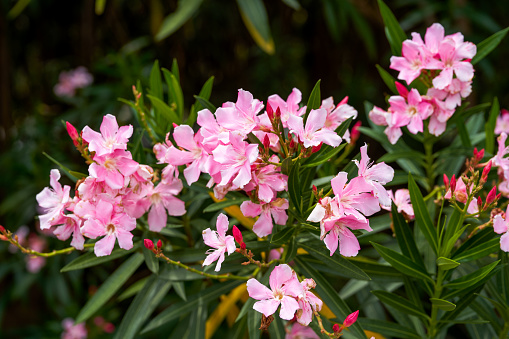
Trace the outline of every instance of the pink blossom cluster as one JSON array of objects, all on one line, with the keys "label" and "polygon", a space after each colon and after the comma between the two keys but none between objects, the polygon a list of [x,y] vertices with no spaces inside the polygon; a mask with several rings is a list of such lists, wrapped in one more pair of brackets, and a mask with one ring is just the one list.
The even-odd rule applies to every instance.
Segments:
[{"label": "pink blossom cluster", "polygon": [[61,72],[59,76],[59,81],[54,87],[54,92],[57,96],[62,97],[74,97],[77,89],[86,87],[93,83],[93,77],[88,71],[85,67],[81,66],[73,70]]},{"label": "pink blossom cluster", "polygon": [[54,234],[61,240],[66,240],[72,235],[71,246],[81,250],[84,248],[84,237],[94,239],[104,237],[95,243],[94,251],[97,256],[110,255],[117,239],[120,247],[127,250],[133,247],[132,232],[136,227],[136,220],[148,211],[148,224],[151,231],[159,232],[166,224],[168,214],[178,216],[185,214],[185,203],[174,196],[182,190],[182,183],[178,178],[178,173],[174,167],[168,166],[162,174],[159,183],[155,186],[153,169],[149,166],[140,164],[133,159],[131,154],[127,149],[127,143],[133,132],[132,125],[119,127],[115,117],[108,114],[103,119],[99,133],[86,126],[79,137],[75,129],[69,128],[71,137],[75,143],[81,143],[76,147],[88,154],[90,160],[89,175],[78,182],[74,197],[70,198],[70,186],[59,184],[60,172],[54,168],[50,175],[50,188],[46,187],[35,197],[45,213],[39,216],[41,230],[54,228]]},{"label": "pink blossom cluster", "polygon": [[298,323],[305,326],[309,325],[312,319],[313,313],[321,310],[323,302],[310,291],[315,288],[316,284],[313,279],[306,279],[299,281],[295,272],[287,264],[282,264],[275,267],[271,273],[269,279],[269,283],[270,289],[262,284],[257,280],[253,278],[249,279],[247,283],[247,288],[249,296],[254,299],[259,300],[254,304],[253,309],[263,314],[267,317],[275,313],[281,305],[279,315],[281,319],[291,320],[295,317]]},{"label": "pink blossom cluster", "polygon": [[331,181],[332,190],[335,196],[321,198],[309,216],[307,220],[320,223],[321,234],[320,239],[324,241],[332,256],[338,247],[339,241],[339,253],[344,256],[356,256],[360,248],[359,242],[351,230],[361,230],[372,231],[367,218],[380,210],[380,205],[390,208],[391,198],[383,185],[393,180],[394,170],[384,163],[371,164],[367,152],[367,144],[361,148],[361,162],[355,161],[358,168],[358,176],[348,181],[348,175],[345,171],[337,174]]},{"label": "pink blossom cluster", "polygon": [[506,132],[501,132],[497,139],[498,143],[498,148],[497,153],[491,160],[492,165],[496,167],[498,174],[499,178],[499,182],[498,186],[499,190],[505,197],[509,197],[509,159],[506,154],[509,154],[509,147],[506,146],[507,134]]},{"label": "pink blossom cluster", "polygon": [[[414,211],[410,199],[410,194],[408,189],[398,189],[394,194],[392,190],[387,191],[390,197],[392,202],[397,208],[398,213],[402,213],[409,220],[413,220],[415,217]],[[390,212],[392,207],[388,206],[381,205],[381,208]]]},{"label": "pink blossom cluster", "polygon": [[[197,181],[202,172],[211,176],[208,187],[213,187],[216,198],[221,199],[230,191],[244,190],[252,200],[242,203],[241,210],[244,215],[250,217],[260,216],[253,227],[253,231],[260,237],[266,236],[272,233],[273,223],[285,224],[287,219],[288,200],[277,195],[287,189],[287,176],[281,172],[281,160],[299,149],[309,155],[323,143],[336,147],[341,143],[342,139],[334,130],[344,121],[357,115],[356,111],[346,103],[347,98],[335,106],[332,98],[324,100],[320,109],[311,110],[304,126],[303,116],[307,108],[298,106],[302,97],[299,89],[294,89],[285,102],[279,95],[273,95],[268,98],[267,110],[263,112],[264,104],[259,100],[254,98],[250,92],[240,89],[236,103],[226,102],[213,113],[206,109],[198,112],[197,122],[200,127],[196,133],[187,125],[175,126],[173,134],[168,133],[165,142],[154,145],[154,152],[159,162],[175,166],[187,165],[183,172],[188,185]],[[290,143],[282,142],[284,129],[289,130]],[[252,142],[254,136],[260,140],[264,147]],[[174,144],[169,138],[174,138]]]},{"label": "pink blossom cluster", "polygon": [[88,332],[84,323],[75,324],[74,320],[70,318],[65,318],[62,322],[62,326],[64,330],[60,337],[63,339],[86,339],[88,336]]},{"label": "pink blossom cluster", "polygon": [[471,84],[474,73],[474,69],[470,61],[476,55],[476,46],[470,42],[465,42],[462,33],[457,33],[445,36],[443,25],[436,23],[427,29],[424,39],[417,33],[412,33],[412,39],[404,41],[402,47],[402,57],[392,56],[390,68],[399,71],[398,79],[405,80],[409,86],[415,79],[420,79],[428,88],[426,94],[421,94],[414,88],[408,89],[396,81],[396,85],[399,95],[390,97],[389,102],[390,107],[387,111],[375,106],[369,114],[371,120],[377,125],[386,126],[385,133],[391,143],[395,144],[402,134],[401,128],[406,126],[410,133],[415,134],[422,132],[424,125],[423,121],[429,118],[428,128],[430,133],[437,136],[442,134],[445,130],[447,121],[454,113],[456,108],[461,105],[461,101],[471,93]]}]

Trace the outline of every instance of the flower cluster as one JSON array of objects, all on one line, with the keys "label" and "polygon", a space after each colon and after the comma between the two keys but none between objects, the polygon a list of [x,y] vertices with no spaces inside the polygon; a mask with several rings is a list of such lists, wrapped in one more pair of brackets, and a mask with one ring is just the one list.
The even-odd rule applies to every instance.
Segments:
[{"label": "flower cluster", "polygon": [[331,184],[334,197],[323,197],[312,211],[307,220],[320,223],[321,234],[320,238],[324,241],[332,256],[338,247],[338,240],[340,254],[344,256],[356,256],[360,249],[359,242],[351,230],[357,230],[362,229],[368,231],[372,230],[366,217],[372,215],[380,210],[380,205],[390,208],[391,202],[389,194],[382,185],[392,181],[394,174],[394,170],[383,162],[375,165],[370,164],[366,144],[361,149],[361,162],[355,161],[358,168],[358,176],[348,182],[347,173],[341,172],[331,180]]},{"label": "flower cluster", "polygon": [[401,57],[392,56],[390,68],[399,71],[398,79],[405,80],[409,86],[415,79],[420,79],[428,88],[426,93],[421,94],[414,88],[408,89],[396,81],[396,85],[399,95],[390,97],[389,102],[390,106],[387,111],[375,106],[369,114],[371,120],[377,125],[386,126],[385,133],[391,143],[395,144],[402,134],[401,128],[406,126],[410,133],[415,134],[423,131],[424,126],[423,121],[429,118],[428,128],[430,133],[437,136],[445,131],[447,121],[454,113],[456,108],[461,105],[461,101],[471,93],[471,84],[474,73],[474,69],[470,61],[476,55],[476,47],[473,43],[465,42],[462,34],[458,32],[454,34],[445,36],[443,25],[436,23],[427,29],[424,39],[417,33],[412,33],[412,39],[403,41]]},{"label": "flower cluster", "polygon": [[178,172],[171,166],[167,167],[157,185],[153,184],[154,172],[150,166],[140,164],[133,159],[131,154],[127,149],[127,143],[133,132],[132,125],[119,127],[114,116],[105,115],[99,133],[86,126],[80,134],[68,123],[68,131],[74,143],[89,163],[89,176],[78,181],[75,196],[70,198],[70,186],[59,184],[60,172],[54,168],[50,175],[50,188],[46,187],[35,197],[45,213],[39,217],[41,230],[45,230],[55,226],[54,233],[60,240],[66,240],[73,234],[71,245],[77,249],[84,249],[84,236],[93,239],[104,236],[101,240],[96,242],[94,249],[96,256],[110,255],[117,238],[120,248],[131,249],[133,244],[131,231],[136,228],[136,220],[148,211],[148,224],[151,231],[160,231],[166,224],[167,214],[178,216],[185,214],[184,202],[174,197],[182,190],[182,183],[178,178]]},{"label": "flower cluster", "polygon": [[89,86],[93,81],[93,76],[89,73],[85,67],[81,66],[75,69],[65,72],[66,71],[61,72],[59,76],[59,81],[54,87],[54,92],[57,96],[62,97],[74,97],[77,89],[83,88]]},{"label": "flower cluster", "polygon": [[[248,194],[252,201],[243,202],[241,209],[244,215],[250,217],[260,216],[252,229],[260,238],[272,234],[273,222],[285,225],[287,218],[288,200],[277,195],[287,189],[287,176],[281,172],[281,160],[296,154],[300,157],[306,157],[319,149],[322,143],[337,147],[343,139],[334,130],[344,121],[357,115],[356,111],[346,103],[347,98],[335,106],[332,98],[325,99],[319,109],[311,110],[304,125],[303,117],[307,106],[299,107],[301,92],[294,88],[286,101],[277,95],[273,95],[268,98],[266,112],[262,102],[254,98],[250,92],[239,89],[237,102],[225,102],[214,114],[207,109],[198,112],[197,122],[200,127],[196,133],[187,125],[175,126],[172,136],[174,143],[170,140],[169,132],[165,142],[154,145],[154,152],[159,162],[175,166],[186,165],[183,174],[189,185],[197,181],[201,173],[209,174],[211,178],[207,187],[213,187],[216,198],[221,199],[230,191],[242,190]],[[264,147],[253,142],[257,138]],[[285,139],[285,129],[290,131]]]}]

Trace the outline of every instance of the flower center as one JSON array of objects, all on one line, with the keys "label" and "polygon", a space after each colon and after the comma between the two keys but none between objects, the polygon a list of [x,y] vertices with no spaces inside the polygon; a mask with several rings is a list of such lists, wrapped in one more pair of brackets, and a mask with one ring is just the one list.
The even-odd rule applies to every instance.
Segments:
[{"label": "flower center", "polygon": [[115,225],[111,224],[108,224],[106,228],[108,235],[109,235],[115,232]]}]

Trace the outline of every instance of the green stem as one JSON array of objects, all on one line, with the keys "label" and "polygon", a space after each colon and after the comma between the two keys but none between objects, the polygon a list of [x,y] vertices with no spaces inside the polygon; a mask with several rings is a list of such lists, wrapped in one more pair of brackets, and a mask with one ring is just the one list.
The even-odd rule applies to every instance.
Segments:
[{"label": "green stem", "polygon": [[[438,309],[437,305],[432,304],[431,318],[430,325],[428,329],[428,338],[435,338],[437,334],[438,316]],[[442,284],[445,276],[445,271],[439,268],[438,269],[438,273],[436,282],[434,286],[434,290],[433,297],[439,299],[443,288]]]},{"label": "green stem", "polygon": [[428,193],[432,192],[434,188],[434,184],[435,176],[433,169],[434,162],[433,149],[433,143],[434,145],[433,136],[428,132],[427,128],[425,128],[423,144],[424,144],[425,153],[426,173],[428,184]]},{"label": "green stem", "polygon": [[504,326],[501,332],[500,331],[499,339],[507,339],[509,335],[509,322],[505,322]]}]

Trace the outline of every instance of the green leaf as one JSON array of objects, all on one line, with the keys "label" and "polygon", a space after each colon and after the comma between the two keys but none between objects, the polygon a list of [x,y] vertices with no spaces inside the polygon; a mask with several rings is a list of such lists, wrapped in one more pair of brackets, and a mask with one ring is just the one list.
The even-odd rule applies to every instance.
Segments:
[{"label": "green leaf", "polygon": [[119,295],[117,299],[119,302],[129,298],[137,294],[145,285],[149,278],[149,276],[146,277],[141,279],[137,281],[128,287]]},{"label": "green leaf", "polygon": [[178,83],[180,83],[180,75],[179,70],[178,63],[176,58],[173,58],[171,70],[171,72],[175,77]]},{"label": "green leaf", "polygon": [[302,169],[303,168],[315,167],[324,163],[331,159],[333,157],[343,149],[347,144],[345,143],[335,148],[331,147],[330,146],[331,149],[324,154],[321,154],[320,157],[313,160],[309,159],[311,162],[307,161],[302,165]]},{"label": "green leaf", "polygon": [[230,281],[216,284],[198,293],[191,296],[185,301],[174,304],[163,311],[150,321],[148,325],[143,330],[141,333],[146,333],[165,324],[170,321],[188,313],[195,309],[200,302],[207,303],[230,291],[245,281],[233,280]]},{"label": "green leaf", "polygon": [[261,322],[262,314],[252,309],[248,312],[247,317],[247,321],[249,338],[252,339],[259,339],[261,334],[261,330],[259,329]]},{"label": "green leaf", "polygon": [[469,136],[469,132],[468,132],[464,123],[458,123],[460,124],[456,124],[456,125],[458,132],[459,135],[462,142],[462,145],[468,148],[471,148],[472,146],[471,141]]},{"label": "green leaf", "polygon": [[[439,330],[458,317],[463,311],[466,308],[474,301],[478,294],[473,291],[471,292],[466,294],[464,297],[460,298],[456,305],[456,307],[453,311],[445,313],[440,320],[439,324],[438,326]],[[483,288],[478,288],[477,292],[481,289]]]},{"label": "green leaf", "polygon": [[347,259],[349,261],[353,263],[367,274],[370,276],[378,276],[394,278],[400,281],[402,277],[401,273],[397,270],[390,266],[385,265],[375,262],[360,260],[357,258],[352,257]]},{"label": "green leaf", "polygon": [[172,74],[168,69],[163,68],[162,71],[166,81],[168,88],[169,99],[169,103],[175,103],[176,107],[176,111],[179,117],[179,120],[182,121],[183,119],[183,114],[184,102],[183,93],[180,85],[177,79],[174,74]]},{"label": "green leaf", "polygon": [[410,192],[410,196],[413,208],[414,208],[416,223],[420,228],[427,240],[435,254],[438,254],[438,236],[437,231],[433,224],[422,195],[419,188],[415,182],[413,178],[411,173],[409,173],[408,182],[408,187]]},{"label": "green leaf", "polygon": [[444,285],[445,288],[454,289],[465,289],[473,285],[482,279],[486,276],[496,267],[500,260],[494,262],[484,267],[483,267],[476,271],[454,280]]},{"label": "green leaf", "polygon": [[139,243],[138,243],[130,250],[118,249],[114,249],[111,254],[107,256],[97,257],[92,251],[82,255],[71,262],[62,268],[59,272],[65,272],[91,267],[119,258],[135,251],[138,249]]},{"label": "green leaf", "polygon": [[206,331],[207,311],[207,303],[202,299],[200,299],[194,310],[191,315],[188,338],[206,338],[205,331]]},{"label": "green leaf", "polygon": [[284,263],[288,263],[292,261],[295,257],[297,253],[298,246],[297,246],[295,237],[293,237],[290,242],[289,242],[285,248],[283,255]]},{"label": "green leaf", "polygon": [[45,152],[42,152],[43,156],[44,155],[51,161],[55,164],[60,167],[60,168],[68,178],[74,182],[77,182],[78,177],[76,177],[70,173],[73,172],[68,168],[63,165],[55,159]]},{"label": "green leaf", "polygon": [[320,86],[321,80],[318,80],[315,85],[309,97],[307,104],[306,112],[304,118],[304,124],[306,121],[310,111],[313,109],[317,109],[320,107],[321,103],[321,95]]},{"label": "green leaf", "polygon": [[509,27],[508,27],[492,35],[477,45],[477,52],[471,62],[474,65],[483,59],[497,47],[509,31]]},{"label": "green leaf", "polygon": [[285,330],[285,326],[279,316],[275,316],[273,321],[269,327],[269,331],[270,337],[272,339],[285,339],[286,334]]},{"label": "green leaf", "polygon": [[448,301],[441,299],[435,298],[431,298],[428,300],[430,300],[432,304],[445,311],[451,311],[455,309],[456,307],[456,305]]},{"label": "green leaf", "polygon": [[151,102],[155,108],[156,112],[161,114],[164,118],[167,123],[171,125],[173,123],[175,123],[180,124],[180,120],[175,111],[166,104],[166,103],[159,99],[151,95],[147,95]]},{"label": "green leaf", "polygon": [[249,198],[238,198],[234,198],[228,199],[224,201],[218,202],[210,205],[203,209],[203,213],[211,212],[215,211],[234,205],[239,205],[243,202],[249,200]]},{"label": "green leaf", "polygon": [[360,280],[371,280],[371,278],[363,271],[355,265],[344,258],[336,252],[331,257],[328,250],[322,244],[310,243],[309,245],[304,243],[300,243],[299,246],[308,252],[312,256],[321,261],[326,265],[330,267],[335,270],[340,271],[342,276]]},{"label": "green leaf", "polygon": [[424,263],[415,243],[414,237],[410,228],[403,217],[398,213],[396,205],[393,203],[391,206],[392,219],[393,219],[394,232],[400,248],[403,255],[409,258],[420,267],[425,268]]},{"label": "green leaf", "polygon": [[293,235],[296,229],[296,227],[292,226],[286,226],[280,231],[273,235],[271,239],[271,243],[277,245],[281,245],[287,243],[288,241]]},{"label": "green leaf", "polygon": [[152,275],[147,282],[144,287],[136,296],[130,305],[115,333],[114,339],[129,339],[137,336],[139,329],[165,296],[172,285],[172,283],[166,280],[162,279],[155,275]]},{"label": "green leaf", "polygon": [[268,54],[272,55],[275,51],[274,41],[271,35],[266,8],[262,0],[237,0],[237,2],[242,19],[245,25],[253,39],[262,50]]},{"label": "green leaf", "polygon": [[92,297],[81,310],[76,319],[76,323],[84,322],[88,319],[98,310],[116,293],[138,268],[143,261],[143,255],[140,253],[136,253],[123,263],[105,280]]},{"label": "green leaf", "polygon": [[[186,122],[189,126],[193,126],[196,121],[197,117],[197,113],[201,110],[205,108],[197,99],[196,101],[191,108],[189,116]],[[212,75],[205,83],[199,93],[198,96],[206,100],[210,98],[212,90],[214,79]]]},{"label": "green leaf", "polygon": [[390,322],[371,318],[359,318],[358,320],[361,324],[364,329],[378,333],[382,334],[382,335],[396,338],[411,339],[422,339],[422,337],[416,333],[413,329],[408,328],[394,322]]},{"label": "green leaf", "polygon": [[74,177],[78,179],[86,178],[89,175],[80,172],[74,171],[69,171],[69,175],[70,174]]},{"label": "green leaf", "polygon": [[288,179],[288,194],[291,202],[299,215],[301,212],[301,203],[302,199],[301,190],[302,189],[300,181],[300,175],[299,171],[300,167],[300,163],[298,161],[291,167]]},{"label": "green leaf", "polygon": [[393,162],[398,160],[402,158],[406,158],[415,160],[419,162],[419,164],[423,164],[425,156],[421,152],[410,150],[401,150],[385,154],[377,160],[378,164],[380,162]]},{"label": "green leaf", "polygon": [[179,0],[177,10],[173,13],[167,16],[162,23],[161,27],[155,37],[156,41],[162,40],[166,38],[172,34],[181,27],[184,23],[188,21],[198,9],[203,1],[204,0]]},{"label": "green leaf", "polygon": [[465,251],[458,255],[453,257],[455,261],[465,262],[475,260],[486,256],[490,254],[498,251],[500,247],[500,240],[498,237],[489,240],[485,243]]},{"label": "green leaf", "polygon": [[380,66],[377,63],[376,67],[382,79],[387,86],[393,94],[399,95],[395,83],[396,79]]},{"label": "green leaf", "polygon": [[389,306],[393,307],[398,310],[406,314],[416,316],[423,319],[428,321],[431,320],[428,315],[419,310],[419,308],[408,300],[393,293],[388,292],[386,291],[379,290],[375,291],[370,292],[375,295],[380,301]]},{"label": "green leaf", "polygon": [[286,5],[294,9],[295,10],[299,10],[301,8],[300,3],[296,0],[282,0]]},{"label": "green leaf", "polygon": [[149,79],[150,88],[150,92],[153,97],[155,97],[160,100],[163,100],[163,93],[162,80],[158,61],[157,59],[154,63],[153,67],[152,67]]},{"label": "green leaf", "polygon": [[[295,259],[297,266],[305,276],[313,279],[317,285],[315,289],[320,298],[322,299],[323,303],[327,305],[335,316],[339,319],[345,319],[352,311],[331,285],[328,280],[323,277],[320,273],[315,270],[307,263],[302,260],[297,256]],[[367,338],[359,322],[357,322],[349,327],[350,333],[359,338]]]},{"label": "green leaf", "polygon": [[423,268],[419,266],[405,256],[398,253],[388,248],[378,244],[371,242],[379,254],[391,265],[396,269],[402,273],[409,276],[414,278],[418,278],[426,280],[434,284],[434,282]]},{"label": "green leaf", "polygon": [[195,95],[194,98],[206,109],[213,113],[216,111],[216,107],[207,99],[200,96]]},{"label": "green leaf", "polygon": [[494,131],[496,123],[497,118],[500,113],[500,108],[499,103],[497,97],[495,97],[490,111],[488,120],[485,125],[485,130],[486,138],[485,143],[486,147],[485,148],[486,152],[490,154],[494,154],[495,138]]},{"label": "green leaf", "polygon": [[392,54],[400,57],[402,50],[402,42],[408,38],[394,15],[387,5],[381,0],[378,0],[378,3],[381,15],[384,22],[386,35],[391,47]]},{"label": "green leaf", "polygon": [[436,261],[437,266],[442,270],[450,270],[455,268],[459,266],[461,264],[456,261],[443,257],[438,257]]}]

